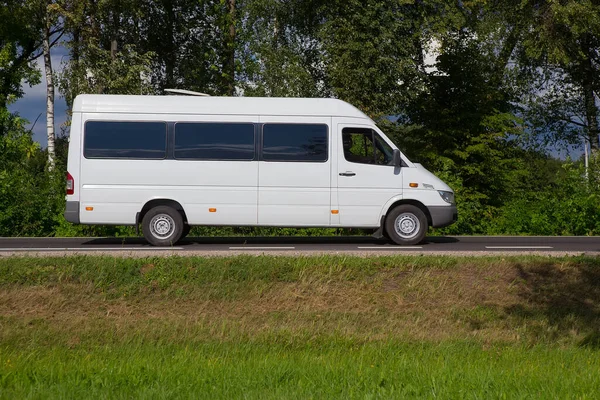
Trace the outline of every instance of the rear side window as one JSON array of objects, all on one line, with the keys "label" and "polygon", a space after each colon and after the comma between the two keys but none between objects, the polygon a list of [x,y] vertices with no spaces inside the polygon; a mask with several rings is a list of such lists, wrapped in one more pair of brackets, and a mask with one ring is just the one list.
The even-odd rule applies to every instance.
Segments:
[{"label": "rear side window", "polygon": [[262,158],[266,161],[285,161],[308,162],[325,162],[328,158],[328,132],[327,125],[317,124],[264,124],[263,129]]},{"label": "rear side window", "polygon": [[214,160],[253,160],[255,155],[254,132],[254,125],[246,123],[184,123],[177,123],[175,126],[175,159]]},{"label": "rear side window", "polygon": [[84,144],[84,158],[115,158],[138,159],[164,159],[166,155],[166,134],[167,130],[165,122],[136,122],[114,121],[89,121],[85,123]]}]

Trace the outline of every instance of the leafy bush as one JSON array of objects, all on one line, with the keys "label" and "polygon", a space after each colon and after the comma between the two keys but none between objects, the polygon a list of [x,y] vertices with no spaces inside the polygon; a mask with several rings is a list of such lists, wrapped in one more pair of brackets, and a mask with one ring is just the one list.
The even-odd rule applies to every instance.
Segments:
[{"label": "leafy bush", "polygon": [[[531,192],[523,193],[510,201],[501,208],[499,215],[486,233],[491,234],[560,235],[595,235],[600,234],[600,192],[598,186],[593,179],[587,179],[583,167],[571,163],[564,163],[564,171],[560,173],[561,179],[557,180],[555,185],[542,192]],[[593,167],[590,170],[590,176],[595,176],[597,168]]]},{"label": "leafy bush", "polygon": [[0,111],[0,128],[2,133],[0,137],[0,236],[46,236],[53,235],[56,217],[61,207],[61,196],[64,196],[64,184],[56,172],[50,172],[46,170],[45,165],[46,159],[45,154],[32,139],[31,132],[25,130],[23,120],[17,116]]}]

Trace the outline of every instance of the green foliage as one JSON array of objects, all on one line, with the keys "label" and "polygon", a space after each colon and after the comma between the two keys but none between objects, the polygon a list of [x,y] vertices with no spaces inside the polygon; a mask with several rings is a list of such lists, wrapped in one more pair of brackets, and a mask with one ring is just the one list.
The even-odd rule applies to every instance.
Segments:
[{"label": "green foliage", "polygon": [[332,87],[332,91],[336,96],[355,105],[370,115],[376,116],[396,114],[400,111],[397,107],[406,101],[413,91],[418,90],[422,74],[415,67],[412,59],[420,50],[418,37],[420,33],[416,25],[421,21],[413,12],[415,7],[405,4],[401,1],[356,1],[333,2],[327,9],[329,18],[321,34],[326,61],[325,69]]},{"label": "green foliage", "polygon": [[[372,117],[413,161],[420,162],[455,189],[460,221],[438,232],[457,234],[598,234],[596,169],[594,161],[587,181],[579,166],[554,160],[542,154],[546,145],[590,143],[594,154],[600,146],[598,122],[600,7],[596,1],[563,1],[531,0],[444,2],[437,0],[410,1],[236,0],[223,0],[125,1],[99,0],[42,2],[12,0],[0,7],[0,129],[1,162],[0,229],[1,235],[134,236],[132,227],[75,226],[64,221],[63,175],[66,167],[66,138],[57,138],[57,168],[54,175],[45,170],[43,151],[33,143],[23,121],[7,112],[5,106],[22,94],[21,84],[39,82],[39,74],[31,63],[39,53],[44,13],[66,30],[70,55],[59,78],[59,87],[68,104],[80,93],[157,94],[167,87],[197,90],[214,95],[230,95],[234,89],[246,96],[336,97],[348,101]],[[259,235],[339,235],[366,232],[333,229],[219,228],[195,227],[192,236]],[[435,72],[429,69],[424,50],[439,49]]]},{"label": "green foliage", "polygon": [[598,135],[600,131],[600,105],[598,101],[600,90],[600,66],[598,55],[600,44],[600,4],[596,1],[572,1],[540,1],[522,2],[520,12],[517,17],[522,27],[522,37],[518,45],[515,60],[520,71],[525,73],[519,83],[524,89],[523,107],[525,112],[532,120],[532,129],[534,133],[553,144],[564,143],[580,147],[583,139],[594,153],[600,150]]},{"label": "green foliage", "polygon": [[600,188],[586,179],[584,169],[579,165],[565,163],[562,171],[558,171],[554,184],[547,187],[545,191],[533,192],[526,192],[512,199],[503,206],[494,224],[487,231],[491,234],[559,235],[600,235]]},{"label": "green foliage", "polygon": [[25,236],[133,236],[135,230],[131,227],[109,226],[87,226],[70,224],[64,219],[65,197],[66,147],[67,143],[66,138],[59,138],[57,145],[57,165],[55,170],[49,172],[46,166],[47,152],[41,149],[38,143],[33,141],[31,132],[25,129],[25,120],[0,108],[0,132],[4,132],[0,137],[0,236],[12,237]]},{"label": "green foliage", "polygon": [[520,166],[516,152],[517,146],[513,138],[521,136],[520,120],[511,112],[510,95],[504,87],[497,85],[496,79],[497,71],[481,51],[482,45],[467,35],[457,34],[446,37],[442,46],[443,52],[437,64],[437,72],[429,77],[428,89],[409,103],[399,122],[413,126],[397,136],[401,146],[412,160],[421,162],[429,169],[435,172],[455,190],[460,218],[458,223],[446,231],[450,232],[478,233],[484,230],[487,222],[492,218],[495,210],[511,197]]},{"label": "green foliage", "polygon": [[214,95],[226,94],[229,80],[234,79],[223,69],[230,51],[226,38],[230,24],[236,24],[227,11],[226,1],[212,0],[186,0],[164,1],[137,0],[132,2],[135,7],[127,11],[134,15],[138,22],[136,26],[132,26],[125,32],[118,34],[126,42],[135,42],[140,50],[154,54],[146,85],[151,88],[151,92],[161,93],[164,88],[178,88],[198,91]]},{"label": "green foliage", "polygon": [[126,45],[119,51],[116,57],[111,57],[110,52],[90,43],[86,48],[82,57],[78,63],[67,64],[59,76],[59,83],[62,91],[69,94],[70,98],[74,99],[77,94],[86,93],[123,94],[148,94],[148,89],[143,77],[149,75],[153,54],[151,53],[140,54],[136,51],[134,46]]},{"label": "green foliage", "polygon": [[52,234],[56,216],[62,209],[61,197],[64,192],[64,185],[62,180],[56,172],[52,173],[47,171],[45,165],[46,156],[37,143],[32,140],[31,133],[25,130],[23,120],[16,116],[10,114],[4,110],[0,110],[0,121],[1,131],[6,133],[0,136],[0,236],[21,236],[25,235],[44,236]]},{"label": "green foliage", "polygon": [[[332,337],[328,338],[315,337],[306,345],[294,345],[282,338],[274,342],[268,339],[199,344],[192,340],[179,340],[180,332],[172,332],[169,337],[168,329],[158,342],[103,343],[93,346],[80,346],[75,336],[71,345],[52,346],[31,345],[26,348],[1,348],[0,373],[4,376],[2,398],[52,397],[120,399],[125,398],[268,399],[295,398],[359,399],[370,398],[434,398],[457,399],[466,397],[466,391],[474,398],[594,398],[597,393],[598,351],[578,348],[507,346],[483,346],[473,342],[419,343],[396,342],[364,343]],[[30,331],[43,335],[43,320],[31,321]],[[120,325],[113,336],[117,340],[124,330]],[[203,332],[195,327],[185,329],[202,336]]]},{"label": "green foliage", "polygon": [[320,16],[322,5],[320,1],[293,1],[287,3],[275,0],[248,0],[243,3],[240,12],[244,13],[240,21],[239,40],[237,51],[239,68],[238,82],[245,96],[304,97],[319,97],[328,96],[330,92],[325,82],[324,71],[320,66],[323,62],[322,46],[317,37],[321,29]]},{"label": "green foliage", "polygon": [[0,3],[0,110],[24,94],[22,88],[23,83],[34,85],[40,82],[40,73],[33,65],[33,60],[40,54],[39,49],[42,43],[39,34],[42,23],[36,16],[35,9],[29,1],[10,0]]}]

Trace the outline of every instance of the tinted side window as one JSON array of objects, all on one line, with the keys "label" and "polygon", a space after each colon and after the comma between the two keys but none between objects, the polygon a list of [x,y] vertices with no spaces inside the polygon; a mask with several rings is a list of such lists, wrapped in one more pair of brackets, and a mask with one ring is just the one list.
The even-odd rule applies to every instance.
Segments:
[{"label": "tinted side window", "polygon": [[245,123],[177,123],[175,126],[175,158],[180,159],[225,160],[250,160],[254,159],[255,150],[254,139],[254,125]]},{"label": "tinted side window", "polygon": [[294,161],[325,162],[328,158],[328,130],[326,125],[316,124],[265,124],[263,128],[263,149],[262,151],[263,159],[269,161]]},{"label": "tinted side window", "polygon": [[342,139],[345,159],[350,162],[365,164],[384,165],[393,165],[393,149],[380,137],[372,129],[356,128],[344,128],[342,132]]},{"label": "tinted side window", "polygon": [[166,122],[132,122],[110,121],[89,121],[85,123],[84,144],[84,158],[128,158],[151,159],[162,159],[166,157]]}]

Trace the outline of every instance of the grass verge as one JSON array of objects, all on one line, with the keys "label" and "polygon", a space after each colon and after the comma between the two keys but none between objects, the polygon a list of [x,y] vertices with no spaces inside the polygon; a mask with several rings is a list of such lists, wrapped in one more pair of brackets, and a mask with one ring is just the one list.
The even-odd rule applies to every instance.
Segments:
[{"label": "grass verge", "polygon": [[188,258],[182,257],[135,259],[102,257],[4,258],[0,267],[0,398],[158,397],[251,398],[359,398],[369,397],[491,398],[544,397],[593,398],[600,390],[600,261],[594,258],[494,257],[483,258],[439,257],[390,257],[366,258],[334,256],[300,257],[243,256],[227,258]]}]

